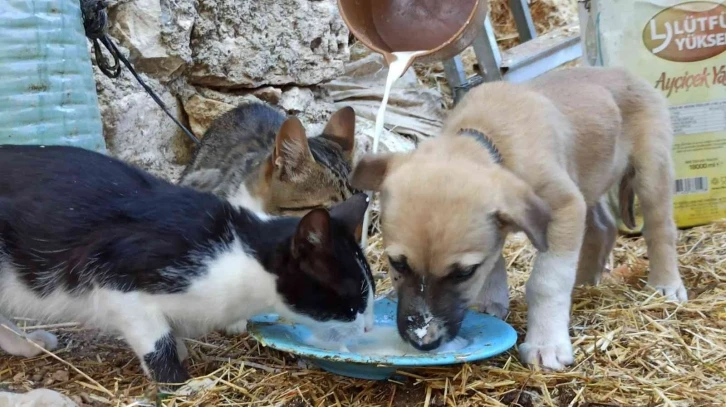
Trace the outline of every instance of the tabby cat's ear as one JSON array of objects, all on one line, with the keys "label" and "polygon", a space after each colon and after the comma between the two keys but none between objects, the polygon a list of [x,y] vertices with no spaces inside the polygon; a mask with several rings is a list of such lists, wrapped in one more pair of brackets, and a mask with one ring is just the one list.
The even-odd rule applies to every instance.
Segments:
[{"label": "tabby cat's ear", "polygon": [[342,149],[347,160],[351,160],[353,155],[355,144],[355,113],[353,108],[349,107],[344,107],[336,112],[332,115],[323,132],[325,136],[335,141]]},{"label": "tabby cat's ear", "polygon": [[294,117],[290,117],[282,125],[276,137],[274,150],[272,156],[272,162],[276,169],[281,170],[283,175],[293,177],[303,172],[306,163],[314,160],[310,151],[304,127],[298,118]]}]

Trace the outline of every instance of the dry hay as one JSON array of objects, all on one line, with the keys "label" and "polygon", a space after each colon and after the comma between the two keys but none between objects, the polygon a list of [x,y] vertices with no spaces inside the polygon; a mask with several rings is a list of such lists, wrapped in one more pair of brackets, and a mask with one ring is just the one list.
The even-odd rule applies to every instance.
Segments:
[{"label": "dry hay", "polygon": [[[503,355],[480,363],[437,368],[408,370],[386,383],[345,378],[320,371],[291,355],[264,348],[248,337],[228,338],[217,334],[187,342],[192,356],[190,371],[196,376],[204,376],[215,382],[210,389],[187,397],[160,396],[159,405],[172,406],[519,406],[726,406],[726,226],[726,220],[714,224],[681,232],[678,247],[680,264],[691,298],[686,305],[667,303],[642,286],[647,264],[645,244],[641,238],[620,237],[613,256],[616,267],[600,287],[576,288],[573,301],[572,333],[577,364],[567,371],[556,373],[530,370],[520,365],[515,348]],[[28,359],[4,357],[0,364],[0,383],[14,391],[45,387],[58,390],[87,405],[128,405],[143,396],[156,398],[153,387],[142,375],[138,362],[122,342],[66,324],[44,327],[58,334],[66,347],[55,353],[55,358],[49,355]],[[523,287],[534,253],[527,241],[515,236],[506,246],[512,296],[512,309],[508,319],[522,337],[526,325]],[[368,256],[376,269],[385,274],[386,266],[381,256],[379,237],[373,236]],[[385,291],[388,282],[384,280],[380,291]]]}]

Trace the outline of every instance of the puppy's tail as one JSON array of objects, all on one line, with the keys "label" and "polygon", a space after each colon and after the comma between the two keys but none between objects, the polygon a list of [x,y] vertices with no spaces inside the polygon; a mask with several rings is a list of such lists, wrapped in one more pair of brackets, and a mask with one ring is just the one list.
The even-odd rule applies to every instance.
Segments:
[{"label": "puppy's tail", "polygon": [[619,193],[618,193],[620,217],[626,227],[632,230],[636,229],[636,223],[634,209],[635,192],[634,191],[633,183],[635,172],[634,168],[630,165],[621,179],[619,186]]}]

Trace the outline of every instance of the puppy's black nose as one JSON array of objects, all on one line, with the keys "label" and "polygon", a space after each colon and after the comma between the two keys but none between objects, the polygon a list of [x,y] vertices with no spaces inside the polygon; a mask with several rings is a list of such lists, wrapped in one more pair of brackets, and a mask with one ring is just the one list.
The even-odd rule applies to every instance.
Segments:
[{"label": "puppy's black nose", "polygon": [[421,351],[430,351],[438,348],[442,343],[442,337],[440,337],[434,341],[428,342],[424,342],[420,340],[415,340],[411,338],[408,338],[408,342],[415,348]]}]

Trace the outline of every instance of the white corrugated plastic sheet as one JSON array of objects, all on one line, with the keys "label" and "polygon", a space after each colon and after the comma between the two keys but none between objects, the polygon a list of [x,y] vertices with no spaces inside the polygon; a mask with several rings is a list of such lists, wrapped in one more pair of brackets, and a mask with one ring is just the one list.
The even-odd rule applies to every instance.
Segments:
[{"label": "white corrugated plastic sheet", "polygon": [[84,32],[79,2],[75,0],[0,0],[0,144],[18,144],[71,145],[105,153],[106,149],[94,80]]}]

